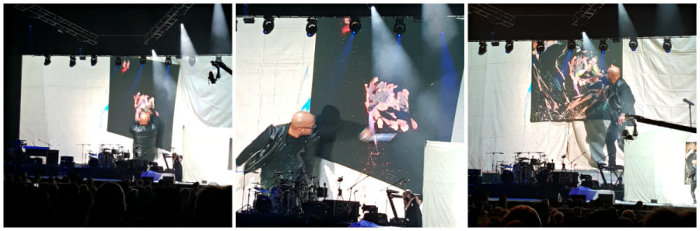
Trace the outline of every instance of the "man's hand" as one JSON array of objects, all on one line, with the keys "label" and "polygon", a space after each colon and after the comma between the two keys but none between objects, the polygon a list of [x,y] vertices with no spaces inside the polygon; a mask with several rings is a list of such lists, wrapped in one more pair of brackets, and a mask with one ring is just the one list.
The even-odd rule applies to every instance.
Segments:
[{"label": "man's hand", "polygon": [[622,124],[624,121],[626,117],[626,116],[623,112],[619,117],[617,123],[619,124],[617,125],[622,125]]}]

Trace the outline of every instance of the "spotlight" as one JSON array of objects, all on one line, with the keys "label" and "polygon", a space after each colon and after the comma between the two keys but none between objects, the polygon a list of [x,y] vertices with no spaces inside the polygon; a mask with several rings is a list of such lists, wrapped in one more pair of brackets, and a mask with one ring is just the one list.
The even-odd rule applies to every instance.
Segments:
[{"label": "spotlight", "polygon": [[636,51],[636,49],[638,46],[638,42],[636,37],[633,38],[632,37],[629,43],[629,46],[632,51]]},{"label": "spotlight", "polygon": [[505,50],[507,54],[511,53],[511,51],[512,51],[514,47],[513,46],[513,42],[512,40],[508,40],[506,41]]},{"label": "spotlight", "polygon": [[76,57],[74,55],[70,55],[70,57],[69,66],[72,67],[76,65]]},{"label": "spotlight", "polygon": [[537,54],[542,54],[540,53],[544,51],[544,42],[542,40],[538,40],[537,43],[536,48]]},{"label": "spotlight", "polygon": [[361,28],[360,18],[356,16],[352,16],[349,25],[350,30],[351,30],[353,35],[355,35]]},{"label": "spotlight", "polygon": [[95,66],[97,62],[97,56],[95,55],[91,55],[91,59],[90,63],[91,61],[91,66]]},{"label": "spotlight", "polygon": [[664,41],[663,45],[663,49],[668,53],[670,53],[670,52],[672,48],[672,46],[670,38],[665,38]]},{"label": "spotlight", "polygon": [[265,34],[269,34],[274,28],[274,18],[271,16],[264,16],[265,19],[263,23],[263,33]]},{"label": "spotlight", "polygon": [[306,32],[308,37],[311,37],[315,35],[317,31],[317,19],[314,17],[310,17],[307,19]]},{"label": "spotlight", "polygon": [[122,61],[121,57],[119,56],[117,56],[115,60],[115,65],[117,66],[121,65]]},{"label": "spotlight", "polygon": [[485,41],[480,41],[479,43],[479,47],[478,54],[481,55],[485,54],[487,51],[487,46]]},{"label": "spotlight", "polygon": [[601,39],[600,42],[599,47],[599,49],[603,55],[606,52],[608,48],[606,41],[606,39]]},{"label": "spotlight", "polygon": [[567,48],[571,51],[572,51],[576,48],[576,44],[575,44],[574,40],[569,40],[567,46]]},{"label": "spotlight", "polygon": [[172,60],[171,56],[166,56],[166,58],[165,62],[166,66],[170,66],[172,64]]},{"label": "spotlight", "polygon": [[50,57],[49,55],[45,55],[45,60],[44,65],[47,66],[51,63]]},{"label": "spotlight", "polygon": [[406,31],[406,27],[404,23],[404,17],[400,16],[396,16],[398,17],[395,17],[394,31],[397,35],[399,37],[401,37],[404,32]]},{"label": "spotlight", "polygon": [[142,65],[146,63],[147,60],[146,55],[141,55],[140,58],[140,64],[142,64]]},{"label": "spotlight", "polygon": [[189,63],[192,67],[196,62],[196,58],[194,56],[190,56],[189,59]]}]

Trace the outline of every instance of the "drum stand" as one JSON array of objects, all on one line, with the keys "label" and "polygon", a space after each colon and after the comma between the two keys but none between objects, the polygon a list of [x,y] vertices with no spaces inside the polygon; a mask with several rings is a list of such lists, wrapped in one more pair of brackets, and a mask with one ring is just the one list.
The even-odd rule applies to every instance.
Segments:
[{"label": "drum stand", "polygon": [[[241,207],[237,212],[251,211],[254,209],[250,206],[249,202],[250,192],[250,188],[248,188],[248,200],[246,200],[246,204]],[[242,201],[245,200],[245,196],[246,178],[246,174],[244,170],[244,182],[243,186],[244,190]]]}]

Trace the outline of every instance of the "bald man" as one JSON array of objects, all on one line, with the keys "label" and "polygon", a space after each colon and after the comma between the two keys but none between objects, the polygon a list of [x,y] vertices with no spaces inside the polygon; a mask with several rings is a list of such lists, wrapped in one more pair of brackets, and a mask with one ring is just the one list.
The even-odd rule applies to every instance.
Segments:
[{"label": "bald man", "polygon": [[[262,168],[261,177],[261,183],[264,188],[271,189],[275,184],[275,180],[279,177],[290,180],[294,180],[302,174],[307,171],[304,162],[304,157],[311,148],[306,147],[316,141],[317,136],[313,135],[315,130],[315,116],[309,112],[299,111],[292,116],[290,123],[275,126],[271,125],[266,129],[242,151],[236,159],[236,165],[240,166],[245,164],[244,170],[246,173],[254,171],[259,168]],[[277,174],[277,172],[283,172],[283,174]]]},{"label": "bald man", "polygon": [[608,153],[608,166],[616,166],[616,150],[615,143],[619,146],[620,150],[624,151],[624,142],[620,133],[624,130],[624,126],[632,126],[631,121],[626,121],[626,117],[635,113],[634,107],[635,99],[629,86],[623,78],[621,77],[620,68],[612,64],[607,70],[607,75],[610,82],[610,86],[607,90],[606,93],[610,119],[610,124],[607,130],[606,139],[605,141]]}]

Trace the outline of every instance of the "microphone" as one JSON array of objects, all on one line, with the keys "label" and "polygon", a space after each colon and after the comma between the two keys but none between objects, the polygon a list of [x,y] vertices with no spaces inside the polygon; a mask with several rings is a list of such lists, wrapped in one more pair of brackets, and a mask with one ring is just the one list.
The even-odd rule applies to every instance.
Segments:
[{"label": "microphone", "polygon": [[686,98],[683,98],[683,101],[691,106],[695,105],[694,104],[694,103],[690,101]]}]

